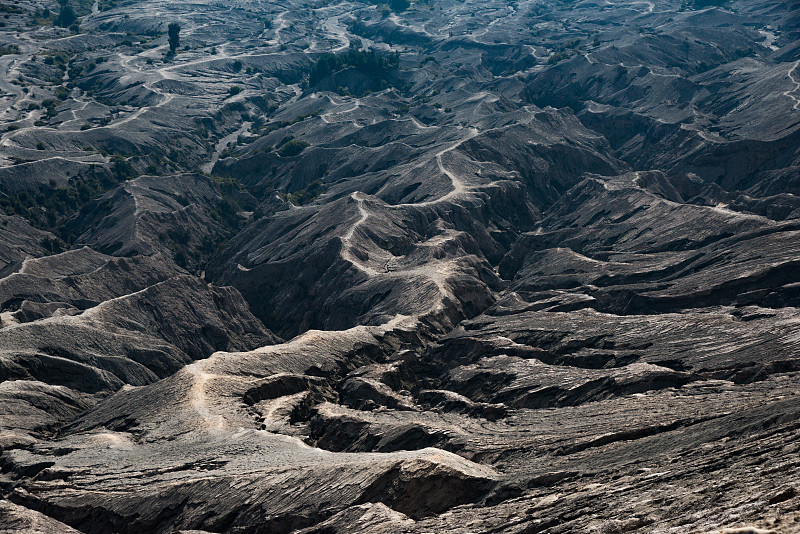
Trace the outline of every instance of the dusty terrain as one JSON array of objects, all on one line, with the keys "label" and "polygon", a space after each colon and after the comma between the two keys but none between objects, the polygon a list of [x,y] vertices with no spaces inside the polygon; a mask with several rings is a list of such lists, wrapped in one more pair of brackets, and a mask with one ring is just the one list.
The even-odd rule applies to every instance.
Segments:
[{"label": "dusty terrain", "polygon": [[[9,0],[0,17],[0,532],[83,533],[619,533],[800,533],[800,6],[792,0],[646,1],[425,0],[406,6],[322,0],[177,2],[166,0],[71,0],[77,24],[59,28],[59,4],[48,0]],[[166,25],[180,23],[180,44],[171,55]]]}]

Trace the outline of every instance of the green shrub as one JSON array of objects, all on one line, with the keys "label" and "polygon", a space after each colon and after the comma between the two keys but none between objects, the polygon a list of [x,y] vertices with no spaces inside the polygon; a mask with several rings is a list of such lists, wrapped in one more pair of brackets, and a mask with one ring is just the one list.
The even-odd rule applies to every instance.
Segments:
[{"label": "green shrub", "polygon": [[79,211],[88,209],[88,203],[114,187],[117,183],[111,175],[104,171],[97,172],[95,167],[91,167],[71,178],[66,186],[59,187],[54,180],[50,182],[49,187],[43,186],[35,197],[28,191],[23,191],[0,198],[0,209],[8,214],[16,214],[25,218],[35,227],[51,230],[56,230],[59,225]]},{"label": "green shrub", "polygon": [[111,157],[112,166],[112,170],[118,180],[123,180],[133,176],[134,172],[133,168],[124,156],[116,154]]},{"label": "green shrub", "polygon": [[404,11],[410,7],[410,2],[407,0],[390,0],[390,7],[394,12],[399,13]]},{"label": "green shrub", "polygon": [[368,75],[385,76],[399,67],[399,53],[389,54],[380,53],[373,50],[357,50],[351,49],[339,54],[323,54],[312,66],[309,73],[309,86],[314,86],[327,76],[346,69],[351,68]]},{"label": "green shrub", "polygon": [[20,50],[18,46],[13,44],[11,45],[0,45],[0,56],[12,54],[19,54]]},{"label": "green shrub", "polygon": [[298,155],[303,152],[304,149],[310,145],[306,142],[301,140],[291,139],[280,147],[277,152],[282,157],[293,157]]},{"label": "green shrub", "polygon": [[55,22],[58,26],[65,27],[69,27],[77,20],[77,16],[71,6],[69,6],[66,0],[61,0],[61,9],[59,14]]},{"label": "green shrub", "polygon": [[551,55],[548,59],[547,64],[552,65],[556,64],[570,57],[569,53],[565,52],[558,52]]},{"label": "green shrub", "polygon": [[304,188],[298,191],[292,193],[287,196],[288,200],[293,204],[298,205],[304,205],[310,203],[324,193],[326,189],[325,185],[318,178]]},{"label": "green shrub", "polygon": [[180,36],[179,36],[181,28],[180,24],[173,22],[168,25],[168,42],[171,54],[174,55],[176,51],[180,45]]}]

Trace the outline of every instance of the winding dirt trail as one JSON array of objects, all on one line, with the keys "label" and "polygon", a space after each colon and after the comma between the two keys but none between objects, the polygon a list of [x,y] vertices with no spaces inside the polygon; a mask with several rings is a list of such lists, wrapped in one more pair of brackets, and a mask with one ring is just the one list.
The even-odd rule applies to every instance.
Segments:
[{"label": "winding dirt trail", "polygon": [[[331,120],[331,117],[345,113],[349,113],[357,110],[360,108],[361,104],[360,100],[357,97],[353,102],[352,106],[348,109],[337,111],[333,111],[320,115],[320,119],[327,124],[332,124],[338,122],[350,122],[354,124],[358,125],[355,120],[350,119],[350,120],[339,121]],[[343,103],[338,103],[330,99],[334,105],[343,105]]]},{"label": "winding dirt trail", "polygon": [[[379,262],[386,268],[381,272],[359,260],[353,253],[353,241],[357,231],[366,223],[370,216],[365,206],[365,202],[358,192],[354,192],[349,196],[356,201],[360,216],[358,220],[350,227],[342,239],[341,257],[371,278],[380,276],[386,279],[404,279],[419,277],[427,279],[436,286],[440,298],[432,300],[428,309],[425,313],[437,312],[445,309],[444,298],[454,298],[446,280],[455,273],[454,264],[455,260],[439,260],[431,261],[426,264],[404,269],[390,268],[392,265],[396,266],[398,258],[387,252],[388,258],[380,258]],[[453,238],[449,231],[418,244],[422,247],[436,247]]]},{"label": "winding dirt trail", "polygon": [[356,201],[360,217],[348,230],[342,238],[342,250],[341,254],[342,258],[349,262],[366,274],[371,277],[380,274],[376,270],[360,262],[352,253],[353,245],[353,238],[356,232],[367,220],[369,215],[364,206],[364,200],[360,197],[358,192],[354,192],[349,196]]},{"label": "winding dirt trail", "polygon": [[208,406],[206,392],[209,381],[223,376],[207,373],[204,369],[204,363],[208,360],[204,360],[190,365],[185,368],[194,378],[194,383],[188,394],[188,401],[192,407],[200,417],[204,419],[207,430],[222,430],[226,428],[225,419],[221,414],[212,413]]},{"label": "winding dirt trail", "polygon": [[444,155],[454,150],[466,142],[477,136],[481,133],[477,128],[471,127],[469,135],[437,153],[435,156],[439,172],[450,178],[452,186],[452,190],[438,199],[418,203],[406,204],[397,204],[398,207],[407,206],[427,206],[444,202],[460,195],[469,190],[469,189],[461,178],[445,167],[442,158]]},{"label": "winding dirt trail", "polygon": [[797,69],[800,64],[800,59],[794,63],[792,67],[788,70],[787,75],[791,81],[795,84],[795,88],[784,92],[783,95],[788,97],[792,99],[794,103],[792,109],[796,110],[800,109],[800,98],[794,96],[793,93],[797,92],[800,88],[800,82],[795,78],[793,74]]}]

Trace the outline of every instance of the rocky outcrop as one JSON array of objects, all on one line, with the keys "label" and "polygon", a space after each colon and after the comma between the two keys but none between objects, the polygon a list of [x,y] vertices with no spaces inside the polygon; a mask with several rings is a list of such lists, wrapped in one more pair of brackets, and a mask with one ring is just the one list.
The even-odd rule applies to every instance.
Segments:
[{"label": "rocky outcrop", "polygon": [[223,196],[212,179],[199,175],[180,175],[167,177],[142,176],[121,185],[87,206],[85,213],[69,222],[64,230],[72,235],[77,246],[86,246],[104,253],[118,256],[161,255],[162,263],[171,261],[179,267],[198,273],[210,254],[230,233],[239,224],[238,205],[233,198]]},{"label": "rocky outcrop", "polygon": [[49,233],[35,229],[18,216],[13,217],[2,215],[0,219],[0,274],[4,275],[13,272],[28,257],[44,256],[50,253],[55,252],[52,247],[59,247],[56,237]]},{"label": "rocky outcrop", "polygon": [[38,259],[26,259],[18,271],[0,280],[3,296],[3,324],[0,330],[0,373],[4,399],[0,434],[4,447],[27,444],[39,437],[50,433],[112,392],[126,386],[139,386],[155,382],[177,371],[193,360],[204,358],[218,350],[249,349],[280,341],[250,313],[236,289],[214,287],[192,276],[171,273],[152,257],[114,258],[84,248]]}]

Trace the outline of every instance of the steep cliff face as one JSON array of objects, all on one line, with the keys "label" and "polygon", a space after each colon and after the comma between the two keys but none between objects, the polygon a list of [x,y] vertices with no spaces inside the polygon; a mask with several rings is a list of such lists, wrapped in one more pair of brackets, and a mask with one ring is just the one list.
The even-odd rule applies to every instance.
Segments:
[{"label": "steep cliff face", "polygon": [[[0,532],[129,533],[427,533],[800,532],[798,458],[800,399],[800,52],[796,5],[765,1],[477,2],[322,2],[185,4],[167,1],[71,3],[78,25],[61,28],[58,6],[21,0],[0,10],[0,499]],[[168,22],[180,23],[179,46],[171,47],[166,33]]]}]

